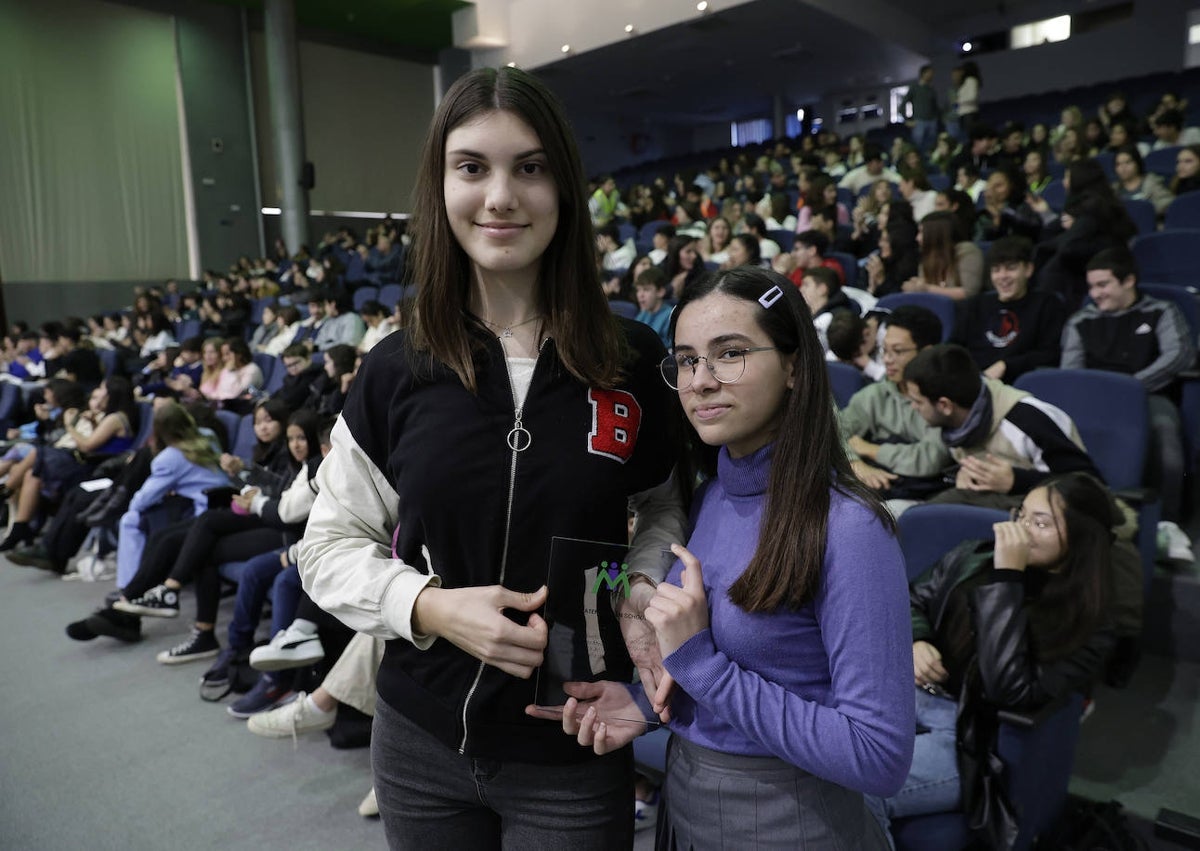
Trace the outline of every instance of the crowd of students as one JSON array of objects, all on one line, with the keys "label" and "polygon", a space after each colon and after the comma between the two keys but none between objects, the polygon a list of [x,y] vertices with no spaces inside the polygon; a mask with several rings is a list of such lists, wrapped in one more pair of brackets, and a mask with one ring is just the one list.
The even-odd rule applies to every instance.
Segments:
[{"label": "crowd of students", "polygon": [[[174,281],[142,293],[123,313],[11,329],[6,367],[25,404],[4,459],[11,528],[0,548],[13,563],[61,573],[111,561],[116,588],[66,631],[73,640],[139,641],[148,619],[177,620],[184,587],[194,588],[196,615],[184,640],[156,657],[163,665],[208,661],[199,689],[258,734],[277,738],[333,728],[353,709],[373,717],[374,786],[359,812],[380,813],[394,848],[521,840],[538,847],[624,847],[660,798],[646,782],[633,786],[628,742],[659,723],[672,728],[659,847],[704,848],[728,834],[760,843],[836,840],[858,847],[886,848],[888,819],[960,807],[964,746],[953,727],[983,700],[1029,710],[1118,673],[1111,661],[1140,634],[1143,591],[1130,511],[1109,493],[1074,424],[1063,411],[1011,385],[1025,371],[1057,365],[1133,372],[1151,392],[1157,481],[1169,518],[1181,515],[1184,461],[1171,385],[1196,351],[1179,309],[1140,293],[1116,194],[1092,160],[1071,161],[1065,209],[1049,211],[1017,168],[1002,165],[960,90],[959,112],[971,141],[948,174],[989,175],[980,214],[965,187],[934,194],[925,173],[937,151],[897,149],[895,171],[871,145],[842,147],[829,133],[778,146],[759,163],[727,162],[675,185],[634,189],[626,206],[610,179],[587,194],[566,120],[545,87],[515,68],[466,74],[442,100],[421,164],[414,240],[390,220],[359,241],[347,231],[326,235],[315,251],[239,263],[185,294]],[[612,604],[641,683],[569,683],[564,707],[531,706],[528,679],[543,659],[546,549],[555,534],[632,543],[629,598]],[[990,540],[963,543],[906,592],[893,518],[924,500],[1013,509]],[[937,314],[916,305],[877,310],[881,295],[928,292],[956,303],[951,343]],[[867,385],[835,412],[825,364],[838,359],[863,370]],[[408,307],[352,298],[356,288],[400,281],[414,285]],[[621,237],[620,224],[661,218],[651,250]],[[237,592],[225,643],[216,630],[224,581]],[[608,304],[636,299],[640,324],[610,318]],[[270,641],[255,640],[270,599]],[[864,195],[844,205],[834,180]],[[771,231],[794,237],[786,252]]]}]

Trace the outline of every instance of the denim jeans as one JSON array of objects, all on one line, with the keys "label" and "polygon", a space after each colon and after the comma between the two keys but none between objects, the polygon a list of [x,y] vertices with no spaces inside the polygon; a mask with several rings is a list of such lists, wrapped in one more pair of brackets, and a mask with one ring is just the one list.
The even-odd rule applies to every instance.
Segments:
[{"label": "denim jeans", "polygon": [[371,743],[374,783],[385,833],[391,849],[475,851],[479,849],[535,849],[539,851],[603,851],[632,848],[634,810],[632,747],[573,765],[546,765],[472,758],[448,747],[381,700],[377,703]]},{"label": "denim jeans", "polygon": [[934,120],[914,120],[911,135],[913,143],[922,155],[927,155],[933,148],[937,140],[938,122],[935,118]]},{"label": "denim jeans", "polygon": [[274,550],[252,558],[246,562],[239,580],[233,616],[228,629],[229,648],[247,650],[254,646],[254,637],[268,593],[281,570],[280,559],[280,550]]},{"label": "denim jeans", "polygon": [[953,700],[935,696],[914,687],[916,704],[916,720],[919,729],[928,728],[928,732],[921,732],[915,737],[913,758],[909,775],[900,791],[895,795],[886,799],[868,799],[868,807],[882,822],[885,830],[889,828],[891,818],[956,811],[960,807],[961,794],[956,749],[956,723],[957,705]]},{"label": "denim jeans", "polygon": [[272,619],[271,632],[272,636],[287,629],[296,617],[303,591],[300,577],[298,571],[293,565],[277,574],[274,581],[271,592],[272,606]]}]

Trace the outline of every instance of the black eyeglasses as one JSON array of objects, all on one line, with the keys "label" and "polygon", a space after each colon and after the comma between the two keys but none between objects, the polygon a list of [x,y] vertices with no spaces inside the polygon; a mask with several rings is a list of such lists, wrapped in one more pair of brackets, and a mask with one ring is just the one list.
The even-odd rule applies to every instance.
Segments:
[{"label": "black eyeglasses", "polygon": [[692,356],[680,354],[668,355],[660,364],[659,368],[664,380],[672,389],[679,390],[690,388],[694,379],[698,365],[702,361],[717,382],[724,384],[736,383],[745,372],[746,355],[756,352],[774,351],[776,347],[746,347],[720,350],[707,356]]}]

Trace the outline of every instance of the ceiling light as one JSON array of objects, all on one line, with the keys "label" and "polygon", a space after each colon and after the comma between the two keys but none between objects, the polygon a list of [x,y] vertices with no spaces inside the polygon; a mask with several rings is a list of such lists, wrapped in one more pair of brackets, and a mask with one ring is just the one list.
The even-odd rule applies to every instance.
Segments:
[{"label": "ceiling light", "polygon": [[571,49],[569,44],[563,44],[561,48],[561,52],[565,54],[570,52]]},{"label": "ceiling light", "polygon": [[701,2],[698,2],[696,7],[697,11],[701,12],[705,12],[708,8],[708,4],[707,0],[701,0]]},{"label": "ceiling light", "polygon": [[969,41],[963,43],[962,48],[963,53],[969,53],[973,48],[973,44]]},{"label": "ceiling light", "polygon": [[633,24],[626,24],[623,31],[627,34],[633,33],[634,29]]},{"label": "ceiling light", "polygon": [[513,68],[517,68],[517,63],[513,61],[511,61],[507,63],[507,67]]}]

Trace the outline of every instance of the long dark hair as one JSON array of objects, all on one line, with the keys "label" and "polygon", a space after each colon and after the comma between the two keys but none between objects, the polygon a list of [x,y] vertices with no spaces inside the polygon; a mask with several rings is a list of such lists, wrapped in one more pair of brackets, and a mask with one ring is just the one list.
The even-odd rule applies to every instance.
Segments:
[{"label": "long dark hair", "polygon": [[107,396],[105,414],[119,414],[123,415],[129,428],[135,432],[139,426],[139,409],[136,401],[131,383],[128,378],[113,375],[105,378],[103,382]]},{"label": "long dark hair", "polygon": [[1084,215],[1091,216],[1101,231],[1115,242],[1126,243],[1136,235],[1137,229],[1121,201],[1117,197],[1102,166],[1092,158],[1073,161],[1066,170],[1070,185],[1064,203],[1064,211],[1077,218]]},{"label": "long dark hair", "polygon": [[920,222],[921,240],[921,255],[920,264],[921,276],[928,282],[934,284],[944,281],[950,285],[961,286],[963,282],[959,280],[956,260],[957,228],[958,221],[954,213],[947,211],[936,211],[926,215]]},{"label": "long dark hair", "polygon": [[413,267],[420,283],[408,323],[410,345],[452,369],[467,388],[476,390],[475,356],[481,347],[464,321],[470,296],[472,263],[450,230],[444,197],[445,149],[449,132],[481,115],[498,110],[512,112],[537,134],[557,189],[559,204],[557,230],[541,259],[537,296],[547,332],[554,340],[559,360],[572,375],[589,386],[613,387],[619,380],[624,352],[623,339],[602,291],[588,271],[596,268],[594,237],[585,195],[585,179],[578,150],[560,103],[540,81],[518,68],[478,69],[459,78],[445,95],[434,116],[424,146],[416,183],[413,224]]},{"label": "long dark hair", "polygon": [[1061,509],[1065,524],[1059,533],[1066,543],[1066,551],[1061,570],[1049,574],[1048,581],[1032,607],[1031,624],[1037,639],[1037,655],[1044,661],[1063,658],[1086,642],[1105,616],[1111,594],[1112,548],[1115,538],[1113,530],[1123,519],[1108,492],[1100,482],[1090,475],[1076,472],[1053,477],[1043,483],[1049,492],[1051,503]]},{"label": "long dark hair", "polygon": [[[687,305],[716,292],[757,305],[756,321],[782,355],[796,354],[792,375],[794,386],[788,392],[775,446],[759,538],[751,561],[729,590],[730,600],[746,612],[768,612],[784,606],[795,610],[811,600],[819,590],[826,545],[831,486],[870,508],[886,528],[894,529],[893,521],[876,495],[853,475],[841,440],[823,351],[813,325],[812,314],[797,289],[788,279],[771,270],[744,266],[724,272],[705,274],[685,290],[671,320],[670,332],[673,339],[678,318]],[[781,293],[771,307],[763,308],[761,300],[777,291]]]}]

